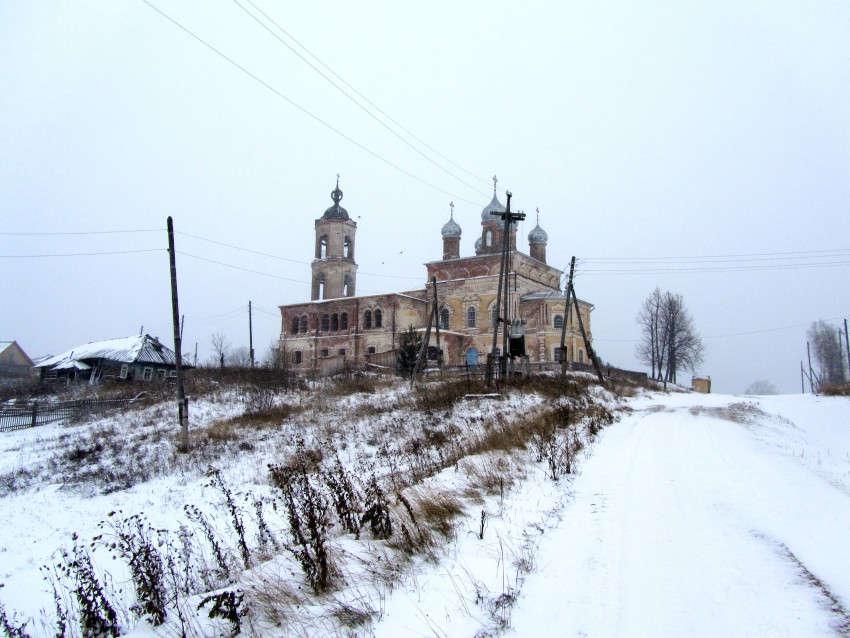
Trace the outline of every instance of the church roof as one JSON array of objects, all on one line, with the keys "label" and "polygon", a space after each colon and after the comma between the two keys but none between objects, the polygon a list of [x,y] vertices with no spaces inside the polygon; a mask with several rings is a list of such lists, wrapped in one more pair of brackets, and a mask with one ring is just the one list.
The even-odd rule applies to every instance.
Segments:
[{"label": "church roof", "polygon": [[349,215],[345,208],[340,206],[340,202],[343,197],[343,193],[339,187],[339,182],[338,179],[335,189],[331,192],[331,197],[335,204],[327,209],[322,216],[322,219],[332,219],[349,220]]},{"label": "church roof", "polygon": [[449,220],[442,228],[441,233],[443,237],[460,237],[462,232],[461,228],[454,220],[452,215]]},{"label": "church roof", "polygon": [[498,199],[495,189],[494,194],[490,203],[482,210],[481,219],[482,222],[491,221],[501,221],[502,218],[493,213],[502,213],[506,211],[506,209]]},{"label": "church roof", "polygon": [[530,232],[528,236],[528,240],[530,244],[543,244],[545,245],[548,241],[548,234],[537,224],[534,229]]}]

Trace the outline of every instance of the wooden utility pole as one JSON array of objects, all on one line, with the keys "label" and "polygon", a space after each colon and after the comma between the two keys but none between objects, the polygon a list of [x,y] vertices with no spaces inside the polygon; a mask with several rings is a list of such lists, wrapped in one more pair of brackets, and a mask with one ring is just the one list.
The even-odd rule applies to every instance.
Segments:
[{"label": "wooden utility pole", "polygon": [[507,203],[505,213],[493,213],[503,219],[503,238],[502,247],[501,266],[497,289],[496,312],[497,319],[494,326],[492,346],[487,368],[487,385],[492,385],[497,348],[499,323],[503,324],[503,341],[501,371],[502,377],[506,375],[507,366],[508,328],[508,275],[511,231],[514,222],[525,220],[525,213],[520,212],[512,213],[510,209],[512,194],[506,190]]},{"label": "wooden utility pole", "polygon": [[[588,338],[583,323],[583,321],[573,283],[571,278],[569,285],[569,293],[572,297],[574,308],[577,318],[580,330],[589,359],[590,358],[599,379],[600,383],[604,385],[604,378],[599,365],[596,355]],[[574,264],[575,257],[573,256],[571,263],[571,272]]]},{"label": "wooden utility pole", "polygon": [[810,388],[810,392],[814,395],[813,383],[813,379],[811,362],[810,345],[807,340],[807,354],[809,374]]},{"label": "wooden utility pole", "polygon": [[570,313],[571,294],[575,262],[575,257],[573,256],[570,263],[570,268],[568,280],[565,290],[565,300],[564,317],[562,323],[560,346],[561,360],[561,379],[565,377],[567,365],[566,346],[566,333],[567,319]]},{"label": "wooden utility pole", "polygon": [[249,299],[248,309],[249,321],[249,349],[250,367],[253,368],[255,367],[255,361],[253,343],[252,320],[252,305]]},{"label": "wooden utility pole", "polygon": [[437,288],[437,280],[435,276],[432,276],[432,280],[434,296],[434,300],[433,313],[435,322],[436,342],[438,362],[438,366],[440,371],[440,378],[443,379],[443,361],[440,338],[440,321]]},{"label": "wooden utility pole", "polygon": [[850,337],[848,337],[848,326],[847,319],[844,319],[844,324],[845,350],[847,354],[848,374],[848,381],[850,381]]},{"label": "wooden utility pole", "polygon": [[185,395],[183,375],[182,356],[182,340],[179,309],[174,241],[173,221],[170,215],[167,219],[167,226],[169,250],[173,329],[174,333],[174,346],[178,403],[178,417],[180,425],[180,442],[179,447],[181,452],[185,453],[189,451],[188,418],[188,400]]}]

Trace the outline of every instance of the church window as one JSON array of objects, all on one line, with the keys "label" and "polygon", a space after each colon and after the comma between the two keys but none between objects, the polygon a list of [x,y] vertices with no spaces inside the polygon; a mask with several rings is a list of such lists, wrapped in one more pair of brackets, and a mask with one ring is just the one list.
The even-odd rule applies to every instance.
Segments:
[{"label": "church window", "polygon": [[292,318],[291,329],[291,333],[296,335],[299,331],[300,321],[299,317],[294,317]]},{"label": "church window", "polygon": [[498,321],[498,307],[495,303],[491,308],[491,324],[494,328],[497,325]]},{"label": "church window", "polygon": [[585,354],[583,349],[579,349],[578,352],[578,362],[583,364],[585,361]]},{"label": "church window", "polygon": [[327,348],[322,348],[320,352],[320,356],[323,358],[325,358],[329,357],[329,349]]},{"label": "church window", "polygon": [[553,350],[553,361],[557,362],[561,362],[562,360],[562,351],[560,346],[556,346]]},{"label": "church window", "polygon": [[324,313],[321,317],[321,331],[325,332],[329,331],[329,315]]},{"label": "church window", "polygon": [[327,257],[328,243],[328,238],[325,234],[319,237],[317,243],[316,258],[323,259]]},{"label": "church window", "polygon": [[294,352],[294,362],[296,365],[302,363],[302,351],[298,350]]},{"label": "church window", "polygon": [[340,315],[340,329],[343,330],[347,330],[348,328],[348,314],[344,312]]},{"label": "church window", "polygon": [[308,332],[308,319],[307,315],[303,315],[300,319],[300,332],[304,333]]},{"label": "church window", "polygon": [[476,310],[473,306],[469,306],[467,310],[467,328],[476,328]]},{"label": "church window", "polygon": [[344,357],[346,354],[346,350],[345,348],[341,348],[339,349],[338,350],[338,355]]},{"label": "church window", "polygon": [[338,314],[334,313],[331,317],[331,330],[334,331],[338,331],[339,329],[339,318]]},{"label": "church window", "polygon": [[564,319],[563,315],[557,314],[554,318],[554,328],[557,329],[562,329],[564,324]]},{"label": "church window", "polygon": [[376,353],[376,348],[373,346],[369,346],[367,349],[367,354],[371,355]]},{"label": "church window", "polygon": [[380,309],[376,309],[374,313],[374,322],[375,328],[381,328],[382,326],[382,312]]},{"label": "church window", "polygon": [[349,259],[353,259],[353,241],[350,237],[346,236],[344,240],[343,251],[343,257]]},{"label": "church window", "polygon": [[485,245],[489,247],[492,245],[492,231],[488,230],[485,233]]},{"label": "church window", "polygon": [[449,329],[450,318],[450,314],[448,308],[442,308],[440,311],[440,328],[445,330]]},{"label": "church window", "polygon": [[364,314],[364,318],[363,322],[364,326],[364,329],[372,329],[372,314],[371,310],[366,310]]}]

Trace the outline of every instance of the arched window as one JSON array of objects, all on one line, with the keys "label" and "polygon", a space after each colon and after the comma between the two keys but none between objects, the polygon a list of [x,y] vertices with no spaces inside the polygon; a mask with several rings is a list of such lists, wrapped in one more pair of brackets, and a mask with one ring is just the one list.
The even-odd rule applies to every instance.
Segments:
[{"label": "arched window", "polygon": [[304,333],[308,332],[308,319],[307,315],[305,315],[300,318],[300,332]]},{"label": "arched window", "polygon": [[371,329],[372,325],[372,313],[370,310],[366,310],[364,314],[363,325],[364,329]]},{"label": "arched window", "polygon": [[381,328],[382,326],[382,312],[379,308],[374,311],[374,324],[375,328]]},{"label": "arched window", "polygon": [[342,348],[338,349],[338,356],[343,356],[343,358],[346,354],[346,350],[345,348]]},{"label": "arched window", "polygon": [[329,330],[329,315],[324,313],[321,317],[321,326],[320,330],[324,332],[330,331]]},{"label": "arched window", "polygon": [[344,312],[340,315],[340,329],[343,330],[347,330],[348,328],[348,314]]},{"label": "arched window", "polygon": [[585,354],[583,349],[579,349],[578,352],[578,362],[584,364]]},{"label": "arched window", "polygon": [[467,310],[467,328],[476,328],[476,310],[473,306],[469,306]]},{"label": "arched window", "polygon": [[353,240],[348,236],[344,237],[343,252],[343,257],[349,259],[353,259]]},{"label": "arched window", "polygon": [[449,329],[450,318],[450,314],[448,308],[442,308],[440,311],[440,328],[445,330]]},{"label": "arched window", "polygon": [[294,363],[297,364],[301,364],[302,362],[302,351],[299,350],[294,352]]},{"label": "arched window", "polygon": [[492,245],[492,231],[488,230],[485,233],[485,245],[489,247]]},{"label": "arched window", "polygon": [[300,322],[299,317],[294,317],[292,318],[291,329],[291,333],[296,335],[299,331]]},{"label": "arched window", "polygon": [[323,235],[318,238],[317,242],[316,253],[316,258],[323,259],[327,257],[328,241],[327,235]]},{"label": "arched window", "polygon": [[564,324],[564,319],[563,315],[558,314],[554,316],[554,328],[557,329],[562,329]]},{"label": "arched window", "polygon": [[491,308],[491,325],[495,327],[497,325],[498,321],[498,308],[496,304],[494,304]]},{"label": "arched window", "polygon": [[320,356],[323,358],[325,358],[329,357],[329,349],[327,348],[322,348],[320,352]]},{"label": "arched window", "polygon": [[562,360],[562,351],[560,346],[555,346],[553,350],[553,361],[557,362],[561,362]]},{"label": "arched window", "polygon": [[324,299],[325,285],[325,277],[323,273],[318,275],[317,282],[317,299]]},{"label": "arched window", "polygon": [[339,318],[338,314],[334,313],[331,317],[331,330],[334,331],[338,331],[339,329]]}]

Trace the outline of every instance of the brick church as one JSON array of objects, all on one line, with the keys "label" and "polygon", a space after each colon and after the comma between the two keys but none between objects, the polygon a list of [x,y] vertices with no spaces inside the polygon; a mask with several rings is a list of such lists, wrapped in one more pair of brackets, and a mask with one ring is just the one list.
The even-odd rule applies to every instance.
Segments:
[{"label": "brick church", "polygon": [[[312,264],[312,301],[281,306],[282,326],[279,351],[293,369],[331,374],[348,366],[362,367],[369,364],[392,366],[402,333],[411,326],[424,333],[431,315],[434,293],[432,278],[436,277],[440,343],[444,365],[484,364],[492,345],[504,226],[498,214],[506,210],[496,195],[495,177],[493,199],[482,209],[480,231],[473,256],[460,256],[461,228],[453,218],[453,206],[449,221],[442,227],[443,259],[426,263],[426,284],[417,290],[362,296],[356,295],[356,224],[340,204],[343,195],[338,182],[331,194],[333,203],[315,223],[315,252]],[[565,295],[560,286],[561,271],[547,264],[548,235],[537,223],[528,236],[528,255],[516,249],[516,223],[510,225],[510,255],[508,271],[508,321],[524,320],[525,347],[530,363],[560,361],[560,340],[565,318]],[[573,310],[566,317],[566,354],[569,361],[584,363],[587,355]],[[592,304],[578,300],[584,326],[590,336]],[[435,346],[433,331],[430,345]]]}]

